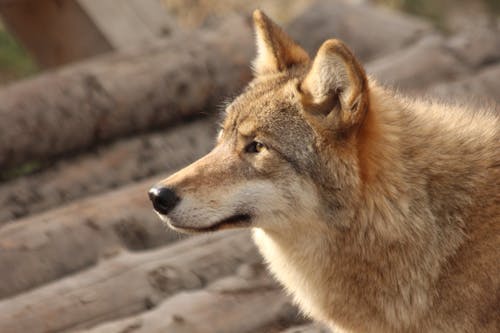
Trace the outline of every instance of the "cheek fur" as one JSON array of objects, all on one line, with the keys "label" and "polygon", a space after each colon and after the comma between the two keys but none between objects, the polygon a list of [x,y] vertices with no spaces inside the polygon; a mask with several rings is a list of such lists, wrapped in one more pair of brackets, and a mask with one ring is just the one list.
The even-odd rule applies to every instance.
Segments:
[{"label": "cheek fur", "polygon": [[318,202],[318,196],[314,187],[310,182],[293,177],[287,178],[281,175],[280,179],[256,181],[252,182],[243,188],[238,200],[245,204],[252,209],[255,217],[256,226],[278,226],[282,223],[288,224],[295,220],[309,219],[316,215]]}]

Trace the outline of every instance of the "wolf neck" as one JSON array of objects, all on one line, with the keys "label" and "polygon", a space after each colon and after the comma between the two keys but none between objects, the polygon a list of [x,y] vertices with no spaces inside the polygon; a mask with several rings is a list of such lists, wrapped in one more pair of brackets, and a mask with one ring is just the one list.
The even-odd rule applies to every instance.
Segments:
[{"label": "wolf neck", "polygon": [[[409,134],[406,128],[406,105],[372,82],[370,92],[370,108],[357,136],[356,149],[359,174],[353,182],[359,182],[357,187],[360,191],[359,197],[352,198],[359,203],[354,210],[356,211],[356,225],[362,225],[369,228],[377,239],[385,239],[389,241],[400,241],[407,237],[413,237],[414,222],[407,224],[401,220],[408,220],[408,215],[413,193],[415,184],[408,182],[408,178],[413,161],[409,160],[412,157],[405,153],[405,142]],[[364,234],[367,230],[361,230]],[[419,145],[414,140],[414,144]]]},{"label": "wolf neck", "polygon": [[[359,141],[358,162],[360,190],[359,195],[352,199],[349,229],[343,232],[333,228],[327,229],[328,218],[318,221],[318,228],[312,228],[310,222],[306,231],[283,235],[258,229],[254,230],[254,238],[260,250],[268,261],[273,272],[295,298],[303,310],[317,319],[337,318],[337,324],[355,323],[358,318],[367,319],[351,330],[380,332],[403,331],[428,313],[433,301],[432,290],[443,268],[443,264],[463,242],[464,207],[470,205],[470,195],[452,184],[444,184],[452,189],[445,204],[443,197],[432,197],[432,186],[444,186],[440,182],[448,176],[441,173],[447,162],[443,157],[438,168],[427,172],[433,180],[422,178],[422,172],[429,167],[427,158],[436,159],[425,154],[432,154],[432,128],[425,128],[425,118],[416,126],[411,118],[418,115],[407,111],[407,104],[396,99],[375,86],[372,92],[372,112],[366,120]],[[412,133],[411,126],[428,132],[423,134]],[[417,157],[410,153],[413,149],[419,152]],[[437,211],[444,212],[442,216],[435,215]],[[437,147],[445,143],[434,142]],[[454,170],[456,175],[460,175],[460,170]],[[401,285],[407,286],[405,290],[401,290]]]}]

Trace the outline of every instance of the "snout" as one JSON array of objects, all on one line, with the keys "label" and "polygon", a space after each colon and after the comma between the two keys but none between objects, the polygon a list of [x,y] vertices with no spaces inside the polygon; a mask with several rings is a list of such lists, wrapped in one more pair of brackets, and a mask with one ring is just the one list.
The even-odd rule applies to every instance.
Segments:
[{"label": "snout", "polygon": [[256,215],[255,203],[260,199],[260,186],[253,187],[251,182],[242,182],[242,179],[230,174],[229,170],[241,168],[241,159],[227,154],[233,150],[218,146],[212,152],[186,167],[155,184],[148,192],[149,197],[155,210],[165,225],[179,232],[194,233],[207,232],[230,228],[251,226]]},{"label": "snout", "polygon": [[150,189],[148,193],[150,199],[152,203],[155,210],[162,215],[166,215],[173,210],[180,200],[179,196],[176,193],[172,188],[166,187],[155,186]]}]

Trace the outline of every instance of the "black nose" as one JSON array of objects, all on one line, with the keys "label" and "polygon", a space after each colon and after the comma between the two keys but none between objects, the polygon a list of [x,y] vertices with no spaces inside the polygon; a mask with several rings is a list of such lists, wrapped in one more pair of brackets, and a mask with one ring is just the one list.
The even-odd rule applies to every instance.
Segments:
[{"label": "black nose", "polygon": [[180,198],[178,197],[173,189],[166,187],[152,187],[148,193],[149,197],[153,204],[154,209],[161,214],[168,214],[176,205],[179,202]]}]

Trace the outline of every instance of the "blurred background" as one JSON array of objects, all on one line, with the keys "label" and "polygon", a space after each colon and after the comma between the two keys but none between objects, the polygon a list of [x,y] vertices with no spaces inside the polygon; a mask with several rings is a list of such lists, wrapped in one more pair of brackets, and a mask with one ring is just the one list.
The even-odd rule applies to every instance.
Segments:
[{"label": "blurred background", "polygon": [[294,1],[274,0],[0,0],[0,333],[62,332],[232,332],[327,332],[324,328],[305,319],[267,273],[247,231],[233,231],[186,238],[164,228],[152,210],[146,194],[151,185],[208,152],[213,147],[216,115],[227,101],[236,96],[252,77],[249,65],[255,53],[250,14],[256,8],[262,9],[313,55],[324,40],[337,37],[350,45],[369,73],[379,81],[409,95],[430,95],[438,99],[491,107],[500,101],[500,0],[300,0]]}]

